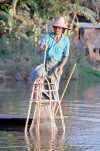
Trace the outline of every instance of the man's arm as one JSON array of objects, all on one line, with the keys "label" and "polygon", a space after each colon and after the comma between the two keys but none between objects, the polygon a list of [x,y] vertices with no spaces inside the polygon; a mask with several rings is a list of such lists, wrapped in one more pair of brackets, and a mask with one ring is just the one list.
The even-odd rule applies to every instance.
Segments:
[{"label": "man's arm", "polygon": [[58,74],[61,76],[63,72],[63,68],[67,62],[68,60],[68,56],[65,56],[62,60],[62,61],[58,68]]}]

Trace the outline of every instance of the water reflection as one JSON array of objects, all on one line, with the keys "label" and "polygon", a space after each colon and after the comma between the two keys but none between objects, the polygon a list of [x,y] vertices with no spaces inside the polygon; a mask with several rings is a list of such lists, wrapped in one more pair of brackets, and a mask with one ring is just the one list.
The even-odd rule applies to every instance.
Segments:
[{"label": "water reflection", "polygon": [[28,146],[28,150],[26,151],[32,151],[32,149],[35,151],[35,150],[37,151],[41,151],[39,150],[44,151],[50,151],[57,150],[57,149],[61,151],[65,150],[64,149],[65,141],[65,135],[63,134],[58,135],[56,134],[57,135],[52,135],[52,133],[46,132],[44,132],[44,130],[39,134],[41,135],[37,136],[33,133],[35,132],[27,133],[25,133],[26,143]]},{"label": "water reflection", "polygon": [[28,147],[27,151],[57,151],[55,150],[60,151],[81,151],[81,146],[75,146],[71,144],[70,143],[68,139],[67,134],[65,136],[65,133],[59,132],[54,136],[53,136],[49,133],[48,132],[44,133],[41,133],[38,137],[32,133],[27,132],[26,134],[25,132],[25,137],[26,143]]}]

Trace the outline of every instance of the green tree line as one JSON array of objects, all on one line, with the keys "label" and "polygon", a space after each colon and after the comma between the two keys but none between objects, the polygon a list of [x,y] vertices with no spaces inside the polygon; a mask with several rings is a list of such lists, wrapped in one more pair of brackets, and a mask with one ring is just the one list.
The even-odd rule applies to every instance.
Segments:
[{"label": "green tree line", "polygon": [[[28,77],[30,72],[34,66],[38,64],[40,60],[40,58],[35,52],[36,49],[40,39],[43,33],[47,32],[48,30],[52,30],[50,26],[48,26],[50,23],[55,17],[60,15],[65,17],[66,22],[68,22],[71,30],[68,34],[68,35],[72,41],[73,33],[73,28],[76,22],[78,22],[80,17],[83,17],[87,22],[91,22],[95,23],[99,22],[99,15],[100,17],[99,10],[100,8],[98,7],[100,3],[99,0],[54,0],[21,0],[1,0],[0,3],[0,60],[13,60],[15,64],[15,66],[7,67],[7,65],[0,66],[0,70],[6,70],[8,74],[9,73],[13,75],[20,73],[22,77],[26,78]],[[73,64],[75,60],[76,56],[73,46],[73,42],[71,42],[71,46],[72,56],[71,54],[72,61],[70,58],[69,64]],[[71,69],[65,69],[69,71]]]},{"label": "green tree line", "polygon": [[[48,20],[52,19],[59,15],[61,15],[66,16],[66,17],[70,24],[71,28],[73,27],[73,23],[78,21],[78,16],[85,16],[89,21],[93,22],[97,22],[98,20],[98,10],[96,6],[98,5],[99,1],[97,0],[88,0],[86,4],[85,0],[48,0],[50,1],[44,0],[10,0],[6,1],[2,0],[4,1],[0,1],[0,21],[3,22],[5,27],[8,28],[9,28],[10,32],[14,29],[16,29],[15,32],[18,32],[18,26],[23,24],[23,25],[27,27],[29,32],[30,30],[30,33],[32,29],[34,35],[35,33],[34,20],[36,24],[38,27],[42,19],[45,24],[48,23]],[[33,25],[32,23],[33,21]]]}]

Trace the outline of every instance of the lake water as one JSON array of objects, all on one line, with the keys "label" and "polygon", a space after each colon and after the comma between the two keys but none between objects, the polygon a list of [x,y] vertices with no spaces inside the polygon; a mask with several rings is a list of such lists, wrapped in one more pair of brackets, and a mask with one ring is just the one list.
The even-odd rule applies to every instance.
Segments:
[{"label": "lake water", "polygon": [[[54,137],[53,137],[47,132],[46,134],[45,131],[41,134],[40,138],[35,137],[37,136],[32,135],[32,136],[28,134],[25,136],[24,131],[24,126],[20,129],[16,130],[12,128],[7,127],[5,130],[0,130],[0,151],[100,151],[100,82],[86,81],[71,81],[69,85],[65,95],[62,102],[62,107],[63,113],[65,117],[68,116],[65,120],[66,131],[65,136],[62,132],[62,128],[61,126],[60,119],[56,120],[56,124],[58,129],[58,134]],[[30,85],[26,83],[22,83],[18,82],[14,83],[6,82],[8,83],[0,83],[0,114],[8,114],[23,115],[27,115],[28,107],[29,102],[28,101],[30,98],[31,93],[30,89]],[[64,81],[61,81],[60,92],[60,97],[61,95],[66,81],[62,80]]]}]

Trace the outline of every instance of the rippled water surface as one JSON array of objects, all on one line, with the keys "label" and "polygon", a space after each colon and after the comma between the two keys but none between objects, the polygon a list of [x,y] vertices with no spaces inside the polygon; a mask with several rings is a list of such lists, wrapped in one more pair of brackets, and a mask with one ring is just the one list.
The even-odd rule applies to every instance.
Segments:
[{"label": "rippled water surface", "polygon": [[[0,130],[0,151],[100,151],[100,82],[86,81],[71,81],[62,102],[62,108],[65,119],[66,133],[64,134],[63,135],[61,123],[59,119],[60,118],[56,119],[56,123],[58,130],[57,134],[54,136],[50,133],[43,130],[40,135],[40,137],[35,137],[37,136],[33,133],[29,134],[30,133],[24,134],[24,126],[20,129],[15,129],[7,127],[6,128],[5,130]],[[29,84],[21,83],[16,82],[18,83],[1,83],[0,86],[0,114],[10,114],[23,115],[27,115],[28,105],[31,93]],[[61,83],[60,92],[60,97],[61,95],[66,81],[62,81]]]}]

